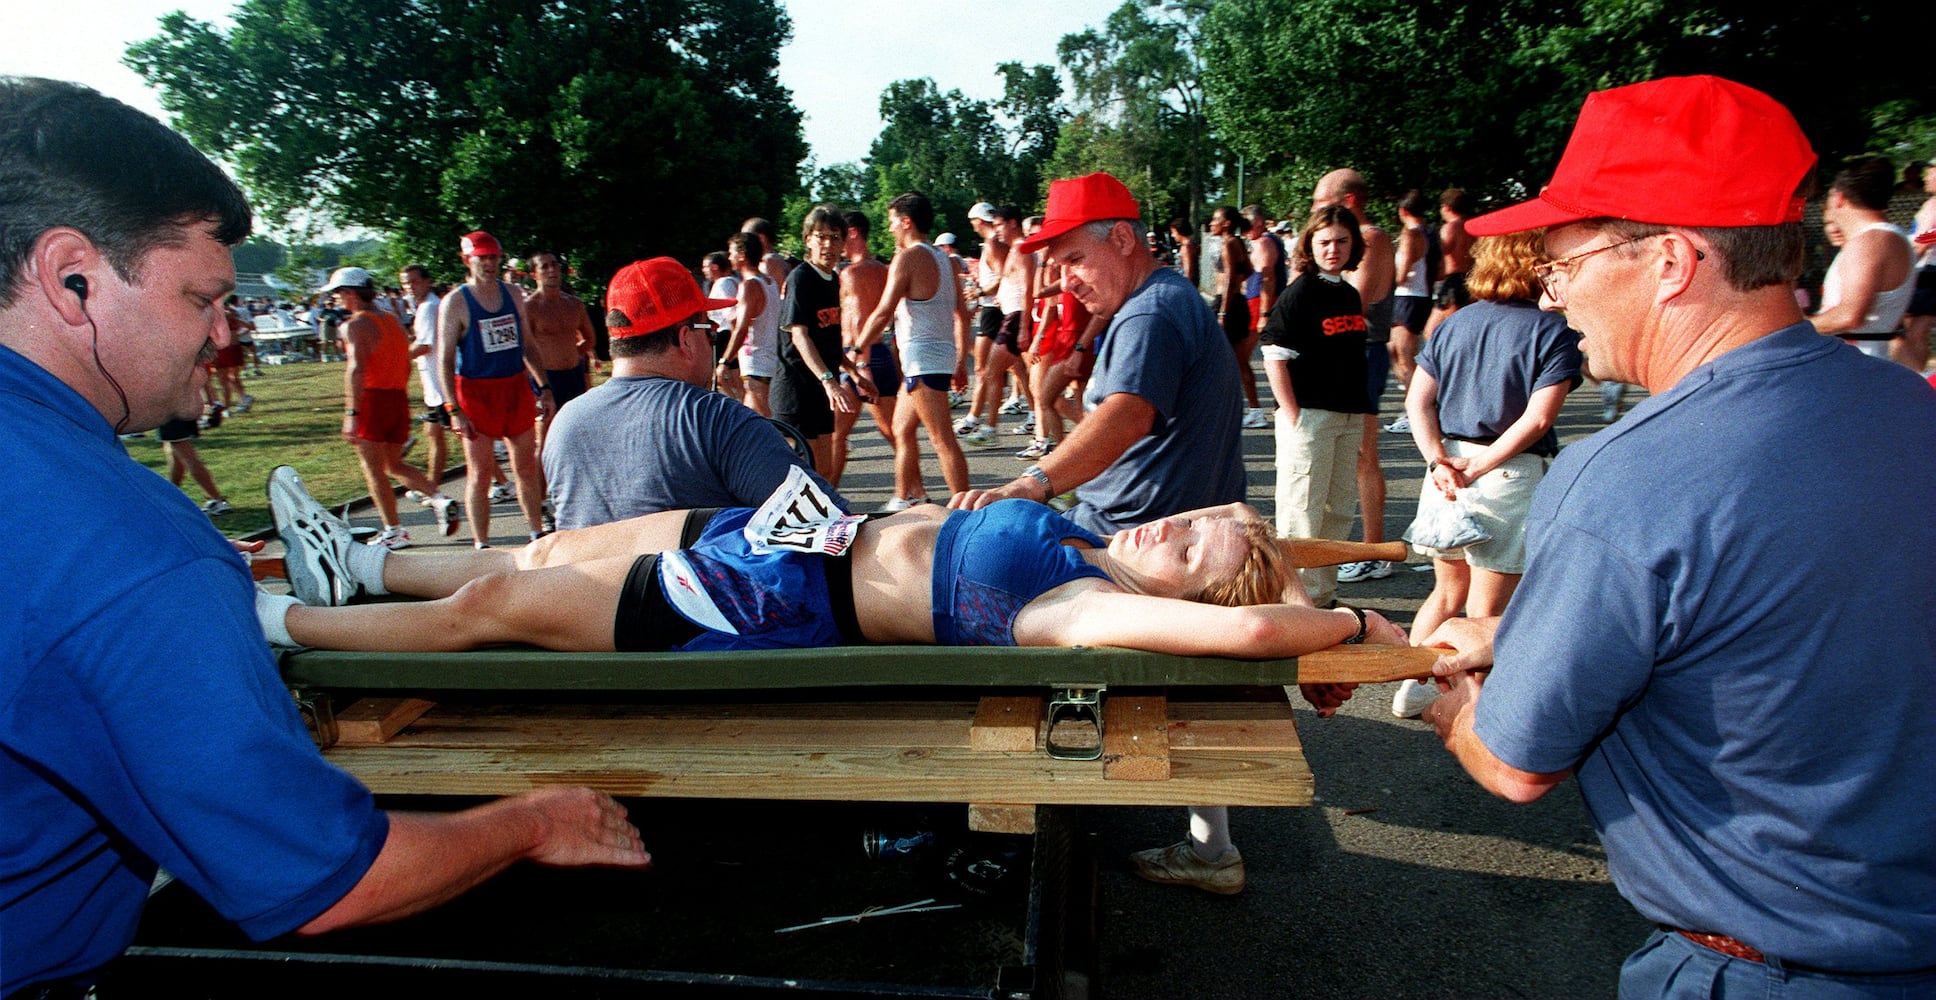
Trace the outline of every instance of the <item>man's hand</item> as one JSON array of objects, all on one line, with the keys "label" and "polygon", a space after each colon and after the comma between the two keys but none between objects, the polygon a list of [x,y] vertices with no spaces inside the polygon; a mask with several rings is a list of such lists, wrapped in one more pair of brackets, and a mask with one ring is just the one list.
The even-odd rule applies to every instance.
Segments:
[{"label": "man's hand", "polygon": [[1377,612],[1366,609],[1366,635],[1364,642],[1368,644],[1409,646],[1410,642],[1407,633]]},{"label": "man's hand", "polygon": [[546,833],[528,856],[538,863],[555,866],[580,866],[595,865],[648,867],[653,859],[643,846],[639,830],[628,820],[626,811],[611,796],[582,787],[555,785],[538,788],[513,800],[533,809],[546,823]]},{"label": "man's hand", "polygon": [[845,414],[858,413],[859,403],[855,393],[837,379],[822,379],[822,384],[825,388],[830,406],[834,413]]},{"label": "man's hand", "polygon": [[1425,639],[1421,645],[1450,647],[1451,651],[1441,655],[1432,668],[1435,677],[1440,679],[1442,690],[1460,674],[1489,667],[1493,664],[1493,640],[1500,621],[1499,617],[1477,618],[1452,618],[1444,622]]},{"label": "man's hand", "polygon": [[1431,473],[1432,482],[1447,499],[1455,499],[1455,491],[1469,486],[1471,481],[1464,472],[1469,465],[1470,457],[1449,456],[1438,461]]},{"label": "man's hand", "polygon": [[1301,684],[1299,688],[1302,695],[1313,707],[1320,718],[1330,718],[1342,704],[1351,698],[1358,685],[1354,683],[1329,683],[1327,684]]},{"label": "man's hand", "polygon": [[460,410],[449,413],[451,430],[461,439],[468,440],[476,437],[477,433],[471,426],[466,416]]},{"label": "man's hand", "polygon": [[346,413],[343,418],[341,434],[345,441],[354,445],[357,439],[355,432],[359,416]]},{"label": "man's hand", "polygon": [[1013,498],[1047,502],[1041,494],[1045,491],[1040,482],[1030,477],[1020,477],[1007,484],[991,489],[970,489],[954,495],[948,503],[949,509],[968,510],[977,510],[1001,500]]},{"label": "man's hand", "polygon": [[[1422,720],[1433,726],[1435,732],[1448,749],[1453,749],[1452,735],[1462,715],[1469,715],[1474,709],[1479,692],[1483,685],[1483,672],[1464,672],[1451,679],[1438,678],[1437,682],[1442,691],[1441,697],[1423,711]],[[1465,728],[1470,729],[1469,718]]]}]

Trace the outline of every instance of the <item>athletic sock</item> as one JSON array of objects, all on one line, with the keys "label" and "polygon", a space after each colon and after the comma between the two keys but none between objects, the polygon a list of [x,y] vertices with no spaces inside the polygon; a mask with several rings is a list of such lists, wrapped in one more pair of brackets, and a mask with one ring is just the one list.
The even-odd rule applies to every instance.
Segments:
[{"label": "athletic sock", "polygon": [[272,646],[283,648],[300,648],[287,631],[286,620],[289,608],[303,603],[292,596],[272,594],[259,588],[256,592],[256,612],[265,637]]},{"label": "athletic sock", "polygon": [[1189,842],[1193,853],[1202,861],[1213,862],[1221,860],[1235,848],[1229,833],[1227,807],[1214,807],[1189,807]]},{"label": "athletic sock", "polygon": [[384,565],[391,552],[387,547],[380,545],[355,544],[349,546],[345,568],[354,582],[361,586],[364,592],[373,596],[382,596],[389,593],[383,582]]}]

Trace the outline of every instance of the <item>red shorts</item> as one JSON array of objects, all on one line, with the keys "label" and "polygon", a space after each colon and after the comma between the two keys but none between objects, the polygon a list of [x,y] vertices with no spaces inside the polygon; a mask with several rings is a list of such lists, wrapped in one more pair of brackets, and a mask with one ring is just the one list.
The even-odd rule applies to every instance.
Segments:
[{"label": "red shorts", "polygon": [[241,344],[232,342],[228,347],[219,348],[211,367],[218,369],[240,368],[244,363],[244,349]]},{"label": "red shorts", "polygon": [[407,390],[371,389],[365,388],[360,394],[357,403],[358,415],[354,434],[358,439],[382,443],[401,444],[407,440],[413,423]]},{"label": "red shorts", "polygon": [[457,405],[473,429],[488,438],[499,439],[513,438],[532,429],[536,418],[536,407],[529,379],[523,372],[508,377],[476,379],[457,376],[455,389]]},{"label": "red shorts", "polygon": [[1247,302],[1250,318],[1250,331],[1254,333],[1261,332],[1262,321],[1261,306],[1261,296],[1248,298]]}]

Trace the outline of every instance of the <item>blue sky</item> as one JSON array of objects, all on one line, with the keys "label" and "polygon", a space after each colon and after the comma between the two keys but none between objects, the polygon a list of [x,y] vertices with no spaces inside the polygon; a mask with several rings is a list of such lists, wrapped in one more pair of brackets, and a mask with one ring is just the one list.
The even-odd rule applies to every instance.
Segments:
[{"label": "blue sky", "polygon": [[[933,77],[943,90],[958,89],[972,98],[992,99],[1001,96],[995,64],[1008,60],[1055,65],[1055,45],[1062,36],[1102,22],[1122,0],[977,0],[904,0],[889,3],[829,0],[783,0],[794,22],[794,40],[782,50],[780,76],[806,117],[805,134],[819,165],[860,160],[879,129],[878,97],[896,79]],[[162,14],[179,8],[198,18],[224,24],[234,0],[70,0],[64,3],[11,3],[0,38],[0,73],[57,77],[85,83],[160,117],[159,103],[136,74],[118,64],[127,44],[153,35]]]}]

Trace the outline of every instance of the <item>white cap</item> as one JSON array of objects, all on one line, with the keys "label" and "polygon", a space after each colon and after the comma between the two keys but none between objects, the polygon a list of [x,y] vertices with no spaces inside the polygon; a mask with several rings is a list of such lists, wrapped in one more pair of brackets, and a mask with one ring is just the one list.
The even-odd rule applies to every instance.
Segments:
[{"label": "white cap", "polygon": [[374,287],[375,282],[369,271],[359,267],[347,267],[338,269],[332,273],[329,280],[319,293],[326,294],[343,287]]},{"label": "white cap", "polygon": [[934,245],[939,246],[951,246],[956,244],[957,238],[955,234],[951,232],[943,232],[934,240]]},{"label": "white cap", "polygon": [[968,211],[968,216],[971,220],[993,223],[998,221],[996,209],[992,204],[985,202],[978,202]]}]

